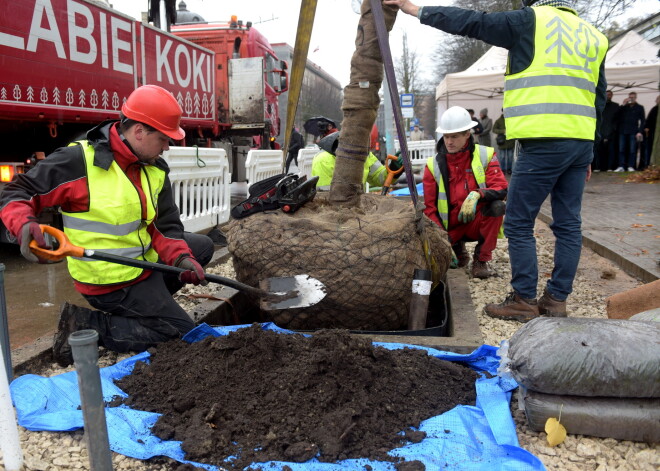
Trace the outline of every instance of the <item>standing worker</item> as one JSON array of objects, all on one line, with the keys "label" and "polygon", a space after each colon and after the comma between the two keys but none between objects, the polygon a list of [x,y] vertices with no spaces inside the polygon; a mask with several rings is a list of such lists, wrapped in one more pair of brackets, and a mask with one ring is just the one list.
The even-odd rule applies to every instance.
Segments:
[{"label": "standing worker", "polygon": [[[501,304],[488,304],[483,311],[493,318],[528,321],[542,314],[550,316],[566,316],[566,300],[571,291],[580,256],[582,239],[580,210],[585,182],[591,175],[590,166],[593,156],[594,141],[598,141],[599,120],[605,103],[606,81],[604,73],[605,56],[608,46],[607,38],[594,27],[578,17],[572,0],[523,0],[523,9],[515,11],[486,13],[452,7],[419,7],[406,0],[384,0],[385,4],[399,7],[406,13],[418,17],[421,22],[449,33],[468,36],[509,50],[504,97],[504,115],[509,139],[518,139],[521,147],[509,187],[504,232],[508,238],[513,290]],[[556,238],[553,270],[542,297],[536,302],[538,271],[534,223],[541,206],[550,193],[553,221],[551,228]]]},{"label": "standing worker", "polygon": [[31,262],[41,262],[29,249],[32,239],[41,247],[48,248],[37,221],[37,215],[46,207],[61,206],[65,234],[74,245],[150,262],[159,261],[188,270],[177,276],[97,260],[68,258],[68,269],[76,288],[92,306],[100,310],[63,308],[54,341],[53,352],[56,361],[63,367],[73,362],[68,340],[69,334],[77,330],[92,329],[99,333],[100,345],[117,352],[142,351],[160,342],[181,337],[195,326],[194,322],[171,296],[186,283],[206,283],[203,268],[211,259],[214,249],[212,241],[208,236],[185,233],[168,176],[169,168],[159,154],[169,149],[170,139],[182,140],[186,133],[179,127],[182,111],[175,98],[164,88],[146,84],[133,91],[122,107],[119,121],[105,121],[87,132],[86,138],[54,152],[28,172],[7,185],[0,198],[0,216],[11,233],[17,237],[23,256]]},{"label": "standing worker", "polygon": [[497,275],[489,266],[503,220],[508,184],[492,148],[476,144],[475,139],[471,134],[471,130],[476,124],[465,109],[455,105],[444,112],[440,120],[440,125],[436,131],[443,134],[436,147],[438,154],[428,159],[424,172],[423,179],[425,214],[438,225],[446,230],[457,260],[457,267],[465,267],[470,260],[465,247],[465,242],[477,241],[474,253],[471,273],[473,277],[483,279]]}]

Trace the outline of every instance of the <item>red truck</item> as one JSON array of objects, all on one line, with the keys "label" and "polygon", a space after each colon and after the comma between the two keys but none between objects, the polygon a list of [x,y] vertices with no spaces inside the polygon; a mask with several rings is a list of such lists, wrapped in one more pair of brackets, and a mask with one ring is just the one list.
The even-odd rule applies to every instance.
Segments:
[{"label": "red truck", "polygon": [[[198,26],[193,35],[189,31],[194,25],[184,26],[174,35],[145,24],[119,12],[85,0],[22,0],[18,2],[0,1],[0,133],[3,143],[0,153],[0,186],[55,149],[83,136],[87,129],[105,119],[116,119],[123,103],[132,90],[143,84],[156,84],[168,89],[177,99],[183,110],[182,126],[187,132],[186,142],[176,143],[183,145],[193,144],[225,148],[233,166],[234,180],[240,179],[246,153],[256,142],[266,145],[279,131],[277,95],[287,89],[286,64],[276,58],[268,42],[255,30],[234,20],[223,27]],[[7,240],[4,228],[0,233],[0,241]],[[211,50],[202,46],[224,45]],[[246,111],[244,103],[251,103],[253,107]]]},{"label": "red truck", "polygon": [[250,22],[245,23],[232,16],[229,22],[208,22],[173,25],[171,29],[173,34],[213,51],[216,64],[216,95],[218,107],[218,127],[211,136],[206,132],[200,132],[198,136],[210,138],[215,146],[225,147],[229,156],[233,154],[232,165],[232,180],[237,181],[244,181],[244,167],[247,149],[254,145],[263,148],[270,148],[270,143],[280,132],[278,96],[288,90],[287,62],[278,59],[267,39],[253,27]]}]

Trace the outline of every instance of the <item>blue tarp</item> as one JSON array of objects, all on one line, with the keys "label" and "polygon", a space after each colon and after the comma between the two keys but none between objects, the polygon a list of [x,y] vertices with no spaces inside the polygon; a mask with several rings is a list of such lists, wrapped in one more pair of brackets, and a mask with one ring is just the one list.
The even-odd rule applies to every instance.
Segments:
[{"label": "blue tarp", "polygon": [[[390,195],[399,196],[408,196],[410,195],[410,191],[408,187],[406,187],[390,192]],[[423,183],[420,183],[416,185],[417,194],[420,196],[423,196]]]},{"label": "blue tarp", "polygon": [[[462,362],[479,372],[488,372],[491,376],[483,374],[476,382],[477,399],[476,406],[459,406],[441,415],[433,417],[421,423],[420,429],[428,434],[422,442],[391,450],[390,454],[424,462],[427,470],[489,470],[526,471],[546,470],[539,459],[519,446],[514,423],[509,408],[511,393],[517,386],[514,380],[498,377],[496,372],[499,361],[495,347],[483,345],[469,355],[464,355],[411,345],[386,343],[373,343],[389,349],[419,348],[440,359]],[[10,387],[20,426],[32,431],[71,431],[84,427],[76,371],[48,378],[34,375],[24,375],[14,380]],[[210,470],[221,470],[222,463],[217,463],[218,467],[186,461],[179,441],[163,441],[151,434],[150,429],[160,415],[136,410],[123,406],[105,408],[111,450],[138,459],[145,459],[161,455]],[[294,471],[336,471],[350,469],[363,469],[366,464],[376,471],[394,471],[394,464],[363,459],[324,463],[314,459],[304,463],[274,462],[252,464],[251,468],[274,470],[287,466]],[[136,361],[148,361],[149,354],[145,352],[100,370],[104,400],[109,401],[116,396],[127,397],[112,381],[131,373]],[[247,326],[213,327],[203,324],[188,333],[183,339],[192,343],[209,336],[221,336]],[[284,333],[293,333],[266,322],[261,328]]]}]

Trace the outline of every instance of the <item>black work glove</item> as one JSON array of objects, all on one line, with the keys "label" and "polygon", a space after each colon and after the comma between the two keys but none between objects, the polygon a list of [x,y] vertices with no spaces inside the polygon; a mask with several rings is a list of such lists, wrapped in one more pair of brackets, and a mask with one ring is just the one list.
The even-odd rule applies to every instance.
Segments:
[{"label": "black work glove", "polygon": [[31,262],[44,264],[49,263],[49,261],[36,256],[31,250],[29,245],[32,240],[35,240],[38,246],[45,249],[51,249],[53,248],[46,243],[44,236],[38,223],[33,221],[27,223],[22,226],[21,231],[17,234],[17,239],[20,246],[20,251],[24,258]]},{"label": "black work glove", "polygon": [[205,278],[203,267],[190,255],[185,255],[179,257],[175,263],[175,266],[181,268],[188,270],[187,271],[180,273],[178,277],[181,282],[190,283],[194,285],[201,285],[205,286],[209,283]]},{"label": "black work glove", "polygon": [[395,156],[399,157],[396,161],[392,160],[389,161],[389,168],[394,171],[398,171],[402,166],[403,168],[403,159],[401,155],[399,150],[398,152],[396,152]]}]

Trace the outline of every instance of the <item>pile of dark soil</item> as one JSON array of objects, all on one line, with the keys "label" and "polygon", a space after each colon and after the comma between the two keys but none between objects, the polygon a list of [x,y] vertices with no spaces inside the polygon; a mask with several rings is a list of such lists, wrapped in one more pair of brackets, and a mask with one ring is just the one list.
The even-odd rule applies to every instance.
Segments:
[{"label": "pile of dark soil", "polygon": [[[310,337],[265,331],[257,324],[221,337],[209,337],[192,345],[180,340],[164,343],[150,350],[151,364],[137,363],[133,373],[116,382],[129,396],[124,403],[134,408],[163,414],[152,429],[160,439],[181,441],[188,460],[222,466],[232,470],[243,469],[251,463],[273,460],[303,462],[317,456],[320,461],[329,462],[350,458],[366,458],[395,462],[400,459],[387,455],[387,451],[410,442],[420,442],[426,434],[415,430],[423,420],[441,414],[460,404],[474,404],[476,399],[475,382],[477,373],[465,366],[431,357],[424,350],[408,349],[390,350],[375,346],[366,338],[353,335],[343,330],[322,330]],[[401,468],[410,469],[411,463],[400,463]],[[230,462],[224,462],[229,457],[237,457]]]}]

